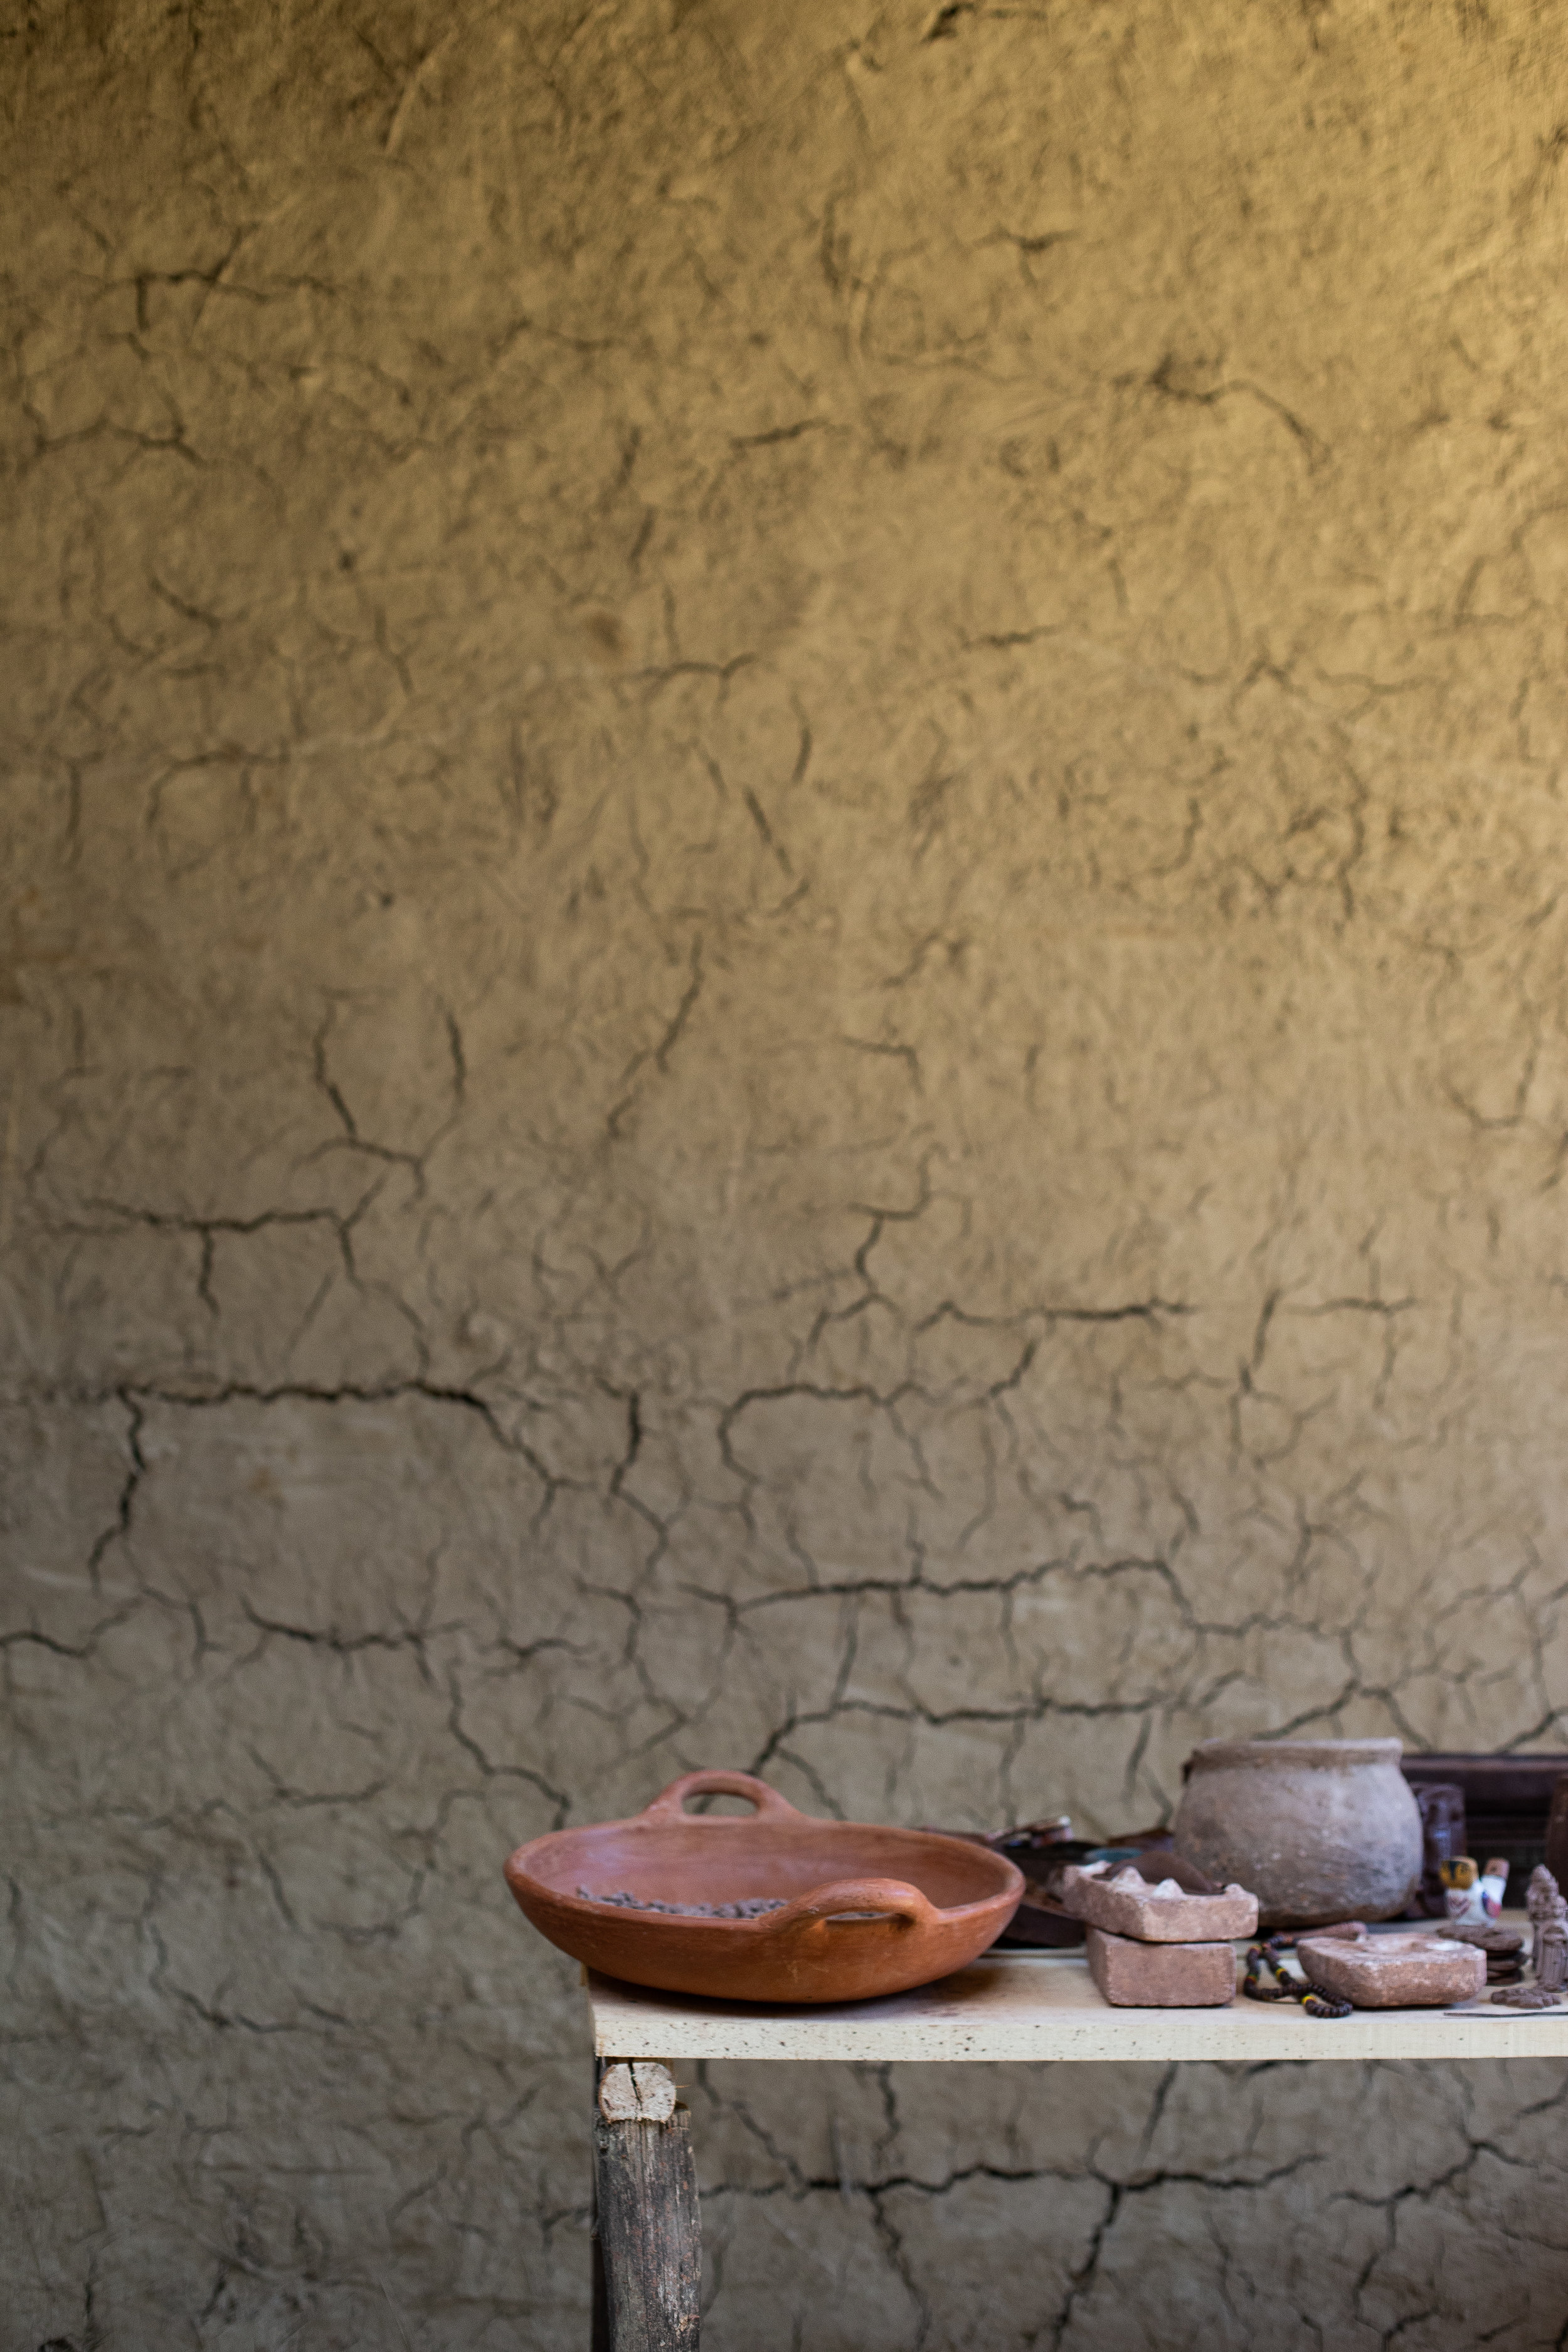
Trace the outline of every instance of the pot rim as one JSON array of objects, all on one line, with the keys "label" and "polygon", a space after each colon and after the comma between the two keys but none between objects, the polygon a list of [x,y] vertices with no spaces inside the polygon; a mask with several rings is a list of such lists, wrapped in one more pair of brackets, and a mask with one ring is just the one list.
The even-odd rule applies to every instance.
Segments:
[{"label": "pot rim", "polygon": [[1193,1772],[1222,1767],[1258,1768],[1282,1763],[1303,1768],[1332,1770],[1390,1762],[1397,1765],[1403,1754],[1403,1742],[1397,1736],[1308,1740],[1286,1738],[1246,1739],[1218,1738],[1199,1743],[1193,1750],[1188,1765]]}]

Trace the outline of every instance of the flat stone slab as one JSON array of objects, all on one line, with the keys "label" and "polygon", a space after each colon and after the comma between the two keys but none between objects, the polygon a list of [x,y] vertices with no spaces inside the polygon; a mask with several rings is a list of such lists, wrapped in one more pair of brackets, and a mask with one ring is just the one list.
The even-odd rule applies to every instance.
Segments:
[{"label": "flat stone slab", "polygon": [[1092,1978],[1107,2003],[1119,2007],[1194,2008],[1223,2006],[1234,2000],[1237,1988],[1237,1957],[1230,1942],[1153,1943],[1123,1937],[1089,1925],[1086,1937],[1086,1953]]},{"label": "flat stone slab", "polygon": [[1215,1943],[1253,1937],[1258,1927],[1258,1898],[1236,1884],[1210,1895],[1184,1893],[1173,1878],[1153,1885],[1131,1867],[1108,1875],[1105,1865],[1070,1866],[1061,1874],[1059,1900],[1069,1914],[1110,1933],[1151,1943]]},{"label": "flat stone slab", "polygon": [[1429,1934],[1356,1937],[1302,1936],[1294,1949],[1303,1973],[1316,1987],[1363,2008],[1431,2007],[1468,2000],[1483,1992],[1488,1979],[1485,1950]]}]

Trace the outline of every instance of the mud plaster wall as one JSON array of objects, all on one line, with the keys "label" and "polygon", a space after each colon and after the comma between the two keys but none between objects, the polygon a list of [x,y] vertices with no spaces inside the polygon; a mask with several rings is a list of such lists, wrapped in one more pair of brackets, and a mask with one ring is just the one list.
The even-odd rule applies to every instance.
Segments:
[{"label": "mud plaster wall", "polygon": [[[4,1293],[8,2347],[136,2352],[574,2347],[585,2335],[585,2058],[574,1979],[510,1909],[498,1865],[527,1834],[637,1806],[684,1766],[744,1762],[819,1811],[976,1825],[1063,1808],[1100,1830],[1162,1814],[1196,1737],[1289,1725],[1459,1745],[1568,1740],[1564,935],[1568,16],[1561,6],[658,5],[100,5],[15,10],[5,30]],[[1561,2346],[1566,2311],[1560,2068],[708,2074],[693,2082],[718,2348]]]}]

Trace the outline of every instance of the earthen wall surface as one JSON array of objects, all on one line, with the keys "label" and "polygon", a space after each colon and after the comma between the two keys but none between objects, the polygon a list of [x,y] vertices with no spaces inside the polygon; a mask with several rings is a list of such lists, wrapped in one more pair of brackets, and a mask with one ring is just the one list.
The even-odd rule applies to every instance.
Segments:
[{"label": "earthen wall surface", "polygon": [[[740,1763],[819,1811],[973,1827],[1061,1810],[1104,1832],[1168,1811],[1195,1738],[1287,1727],[1448,1747],[1568,1746],[1567,440],[1568,15],[1561,5],[648,2],[16,6],[12,9],[5,35],[0,878],[0,1631],[5,1642],[5,2347],[95,2352],[489,2352],[585,2341],[586,2062],[574,1977],[511,1908],[499,1864],[527,1835],[637,1807],[684,1767]],[[714,2352],[1541,2349],[1565,2340],[1562,2067],[1506,2070],[709,2072],[689,2086],[704,2172]]]}]

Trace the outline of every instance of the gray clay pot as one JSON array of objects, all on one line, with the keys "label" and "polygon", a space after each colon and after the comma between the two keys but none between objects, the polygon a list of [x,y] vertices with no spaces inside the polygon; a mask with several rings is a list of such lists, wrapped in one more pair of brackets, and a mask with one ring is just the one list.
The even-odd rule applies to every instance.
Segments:
[{"label": "gray clay pot", "polygon": [[1174,1823],[1175,1853],[1222,1885],[1234,1881],[1258,1895],[1262,1927],[1320,1926],[1353,1917],[1370,1921],[1395,1916],[1405,1910],[1422,1871],[1423,1834],[1416,1801],[1398,1766],[1403,1744],[1396,1738],[1320,1740],[1213,1740],[1196,1747]]}]

